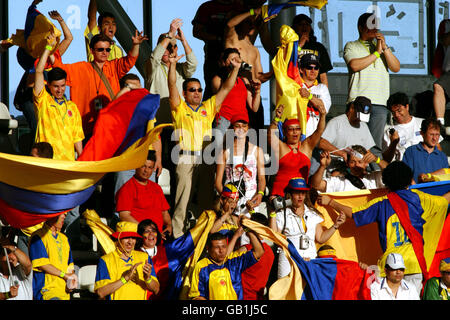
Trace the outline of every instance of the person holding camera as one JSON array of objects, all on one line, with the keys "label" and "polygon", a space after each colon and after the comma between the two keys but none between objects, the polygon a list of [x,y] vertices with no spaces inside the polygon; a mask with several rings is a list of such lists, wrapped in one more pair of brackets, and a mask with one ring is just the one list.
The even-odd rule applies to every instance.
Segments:
[{"label": "person holding camera", "polygon": [[[235,84],[232,89],[223,102],[220,110],[216,118],[216,128],[220,130],[223,136],[229,128],[231,123],[231,118],[238,115],[244,119],[248,119],[247,104],[253,112],[257,112],[260,106],[261,98],[260,93],[261,83],[258,81],[253,81],[243,76],[244,72],[249,70],[249,65],[242,61],[239,50],[235,48],[227,48],[222,53],[221,59],[219,63],[221,67],[218,74],[213,77],[212,82],[212,89],[214,94],[218,92],[222,84],[228,77],[233,68],[232,61],[235,61],[242,64]],[[216,143],[220,144],[221,140]]]},{"label": "person holding camera", "polygon": [[[278,197],[274,202],[274,207],[278,210],[269,214],[269,222],[270,226],[274,231],[279,232],[286,236],[293,244],[301,257],[306,260],[315,259],[317,255],[315,242],[324,243],[330,239],[337,229],[346,221],[346,217],[343,213],[339,215],[334,225],[327,229],[324,229],[321,224],[324,220],[318,211],[314,209],[310,199],[309,192],[310,188],[303,177],[297,177],[291,179],[286,189],[287,199],[284,201]],[[291,266],[283,251],[280,250],[278,262],[278,278],[282,278],[291,272]]]}]

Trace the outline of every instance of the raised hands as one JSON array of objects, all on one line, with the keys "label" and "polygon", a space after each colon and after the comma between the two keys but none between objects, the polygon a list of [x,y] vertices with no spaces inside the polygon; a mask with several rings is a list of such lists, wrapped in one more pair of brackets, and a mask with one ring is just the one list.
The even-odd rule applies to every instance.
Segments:
[{"label": "raised hands", "polygon": [[54,10],[55,11],[51,11],[48,13],[51,18],[58,21],[59,22],[61,22],[63,19],[59,13],[58,11]]},{"label": "raised hands", "polygon": [[133,45],[138,45],[142,44],[145,40],[148,40],[148,37],[145,35],[143,35],[143,31],[139,33],[137,29],[135,32],[135,34],[132,38],[132,41]]}]

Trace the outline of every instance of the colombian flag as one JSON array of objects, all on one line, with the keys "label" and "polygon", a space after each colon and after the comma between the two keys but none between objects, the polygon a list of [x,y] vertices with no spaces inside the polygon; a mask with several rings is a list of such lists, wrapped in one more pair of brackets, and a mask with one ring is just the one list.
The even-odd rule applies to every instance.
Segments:
[{"label": "colombian flag", "polygon": [[303,135],[306,134],[307,111],[308,99],[301,97],[299,91],[302,85],[302,82],[298,68],[298,36],[292,28],[284,24],[280,30],[280,37],[281,45],[272,63],[276,81],[276,108],[280,105],[284,105],[284,111],[281,119],[283,123],[287,119],[299,119]]},{"label": "colombian flag", "polygon": [[[150,299],[155,300],[170,300],[187,299],[187,294],[190,287],[190,280],[194,267],[203,251],[207,238],[216,218],[214,211],[203,211],[194,228],[180,237],[170,242],[165,242],[157,246],[157,253],[152,259],[153,264],[160,286],[160,293],[154,298],[150,293]],[[109,237],[114,231],[102,223],[95,211],[87,210],[83,215],[87,220],[87,222],[90,227],[102,246],[106,254],[115,250],[115,246],[114,241]]]},{"label": "colombian flag", "polygon": [[13,34],[10,39],[5,40],[9,43],[20,47],[17,53],[17,57],[20,65],[27,71],[32,68],[35,60],[41,56],[47,44],[47,38],[52,32],[55,36],[58,44],[61,36],[61,31],[56,28],[53,23],[37,10],[36,5],[32,5],[28,8],[24,31],[21,29],[16,30],[16,34]]},{"label": "colombian flag", "polygon": [[[102,113],[103,117],[109,119],[109,123],[100,119],[98,125],[111,127],[99,129],[86,146],[78,161],[66,161],[7,154],[0,153],[0,218],[13,227],[18,228],[24,228],[35,225],[57,215],[68,211],[84,202],[90,197],[99,181],[106,173],[134,169],[142,165],[147,157],[150,144],[158,138],[159,133],[165,126],[160,126],[152,130],[147,129],[147,123],[153,118],[159,106],[159,96],[150,94],[143,89],[131,91],[113,102]],[[103,135],[106,131],[110,136]]]},{"label": "colombian flag", "polygon": [[282,4],[271,4],[262,6],[262,17],[265,23],[266,22],[276,17],[282,9],[297,6],[306,6],[318,9],[320,9],[327,4],[327,0],[301,0],[299,1],[291,0],[287,2]]}]

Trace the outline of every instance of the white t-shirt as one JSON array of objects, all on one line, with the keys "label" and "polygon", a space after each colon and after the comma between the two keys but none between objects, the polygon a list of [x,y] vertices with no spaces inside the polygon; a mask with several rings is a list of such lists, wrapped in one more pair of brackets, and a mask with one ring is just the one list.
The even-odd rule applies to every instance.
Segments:
[{"label": "white t-shirt", "polygon": [[[33,272],[31,270],[30,275],[26,276],[21,265],[20,264],[15,267],[12,266],[13,281],[17,279],[19,286],[18,291],[18,295],[13,298],[8,299],[10,300],[33,300],[32,282],[33,276],[32,277]],[[10,279],[6,279],[3,274],[0,273],[0,292],[4,293],[10,291],[10,285],[11,287]]]},{"label": "white t-shirt", "polygon": [[368,150],[376,145],[373,138],[366,123],[364,122],[360,122],[360,127],[358,128],[352,126],[349,121],[346,114],[342,114],[342,115],[335,117],[329,121],[322,135],[322,137],[335,146],[336,148],[341,149],[354,145],[360,145]]},{"label": "white t-shirt", "polygon": [[[331,105],[331,99],[329,91],[327,86],[321,83],[312,87],[308,88],[304,82],[303,87],[308,89],[315,98],[321,99],[324,104],[327,113],[329,112]],[[309,137],[316,129],[318,125],[320,118],[320,112],[312,108],[307,108],[307,112],[309,115],[306,125],[306,137]]]},{"label": "white t-shirt", "polygon": [[386,278],[382,278],[375,282],[370,286],[372,300],[420,300],[419,294],[418,294],[416,289],[413,285],[406,281],[402,280],[397,292],[397,296],[395,297],[387,283]]},{"label": "white t-shirt", "polygon": [[[327,193],[349,191],[356,191],[360,189],[353,185],[349,180],[342,176],[331,176],[323,179],[327,182],[326,191]],[[381,171],[377,171],[366,174],[361,180],[367,189],[373,189],[384,188],[384,185],[382,181],[382,176]]]},{"label": "white t-shirt", "polygon": [[[420,133],[421,124],[424,119],[422,118],[412,117],[411,121],[405,124],[386,125],[384,132],[382,147],[383,152],[388,148],[391,142],[390,137],[389,131],[392,127],[397,131],[400,139],[397,145],[396,151],[393,160],[402,160],[405,150],[409,147],[417,144],[423,141],[423,137]],[[443,140],[442,135],[438,141],[440,142]]]}]

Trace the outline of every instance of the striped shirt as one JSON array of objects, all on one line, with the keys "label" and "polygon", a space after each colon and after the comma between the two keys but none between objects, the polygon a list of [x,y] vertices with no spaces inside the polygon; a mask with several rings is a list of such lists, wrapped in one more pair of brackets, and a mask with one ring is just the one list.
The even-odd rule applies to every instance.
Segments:
[{"label": "striped shirt", "polygon": [[[350,80],[349,81],[349,93],[347,103],[352,101],[359,96],[364,96],[370,99],[373,104],[386,105],[390,93],[389,78],[389,74],[387,64],[383,56],[372,63],[364,69],[357,72],[352,72],[349,67]],[[348,66],[351,60],[365,57],[374,52],[376,47],[373,42],[356,40],[346,44],[344,50],[344,60]]]}]

